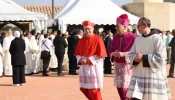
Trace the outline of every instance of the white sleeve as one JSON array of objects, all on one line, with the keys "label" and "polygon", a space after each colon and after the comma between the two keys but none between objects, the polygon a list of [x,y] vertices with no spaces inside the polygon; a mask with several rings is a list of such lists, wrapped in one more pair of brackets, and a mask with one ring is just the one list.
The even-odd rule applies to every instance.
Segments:
[{"label": "white sleeve", "polygon": [[162,53],[164,48],[163,47],[163,42],[161,37],[157,37],[156,39],[155,37],[154,44],[155,48],[153,49],[155,49],[155,53],[151,54],[148,54],[148,61],[153,72],[157,72],[158,71],[166,66],[165,63],[165,61]]},{"label": "white sleeve", "polygon": [[6,52],[4,51],[9,50],[9,43],[7,37],[5,37],[3,43],[3,51]]},{"label": "white sleeve", "polygon": [[95,65],[103,60],[103,58],[98,56],[91,56],[89,57],[88,57],[92,64]]},{"label": "white sleeve", "polygon": [[134,59],[136,55],[136,46],[135,48],[136,39],[132,47],[131,46],[131,50],[127,53],[123,54],[125,55],[125,61],[132,66],[131,67],[131,68],[135,66],[133,65]]},{"label": "white sleeve", "polygon": [[82,57],[78,55],[77,57],[76,55],[77,61],[77,65],[79,61]]}]

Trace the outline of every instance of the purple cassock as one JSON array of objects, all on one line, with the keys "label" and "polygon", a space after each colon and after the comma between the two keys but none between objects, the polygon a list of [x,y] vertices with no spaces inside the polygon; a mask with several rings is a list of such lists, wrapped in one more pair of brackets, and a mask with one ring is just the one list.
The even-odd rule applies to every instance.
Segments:
[{"label": "purple cassock", "polygon": [[132,33],[128,32],[127,32],[122,35],[117,34],[113,39],[113,40],[108,51],[110,55],[115,51],[116,51],[116,50],[124,53],[124,57],[115,57],[114,60],[114,83],[115,87],[117,87],[118,92],[120,96],[120,99],[122,100],[126,100],[126,94],[128,89],[128,85],[129,86],[132,74],[132,70],[130,70],[130,64],[127,63],[127,59],[128,59],[127,55],[133,45],[135,40],[137,36]]},{"label": "purple cassock", "polygon": [[[118,35],[120,34],[115,35],[108,51],[109,53],[110,54],[115,51],[117,50],[121,52],[129,52],[137,36],[130,32],[127,32],[122,35]],[[115,59],[114,57],[114,62],[119,63],[126,63],[125,58],[126,57],[119,57],[121,58],[117,57]]]}]

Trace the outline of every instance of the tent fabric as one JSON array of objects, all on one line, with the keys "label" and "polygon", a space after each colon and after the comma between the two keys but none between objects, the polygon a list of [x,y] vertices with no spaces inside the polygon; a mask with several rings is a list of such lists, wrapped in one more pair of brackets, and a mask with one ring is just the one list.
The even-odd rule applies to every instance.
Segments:
[{"label": "tent fabric", "polygon": [[[77,25],[81,24],[84,20],[88,20],[94,22],[95,24],[102,25],[109,25],[116,24],[116,18],[122,14],[127,14],[130,20],[130,24],[137,24],[137,23],[139,19],[138,17],[131,14],[124,10],[118,6],[113,2],[110,0],[73,0],[72,4],[67,7],[63,12],[58,15],[55,16],[58,16],[54,19],[57,19],[59,23],[59,27],[64,31],[66,30],[65,28],[68,24],[73,25]],[[69,0],[70,3],[71,0]]]},{"label": "tent fabric", "polygon": [[25,9],[11,0],[0,0],[0,21],[18,21],[16,22],[25,21],[32,21],[33,23],[32,28],[37,29],[38,31],[42,31],[41,30],[46,28],[47,26],[47,20],[48,18],[46,14],[34,12],[31,12]]},{"label": "tent fabric", "polygon": [[48,26],[52,26],[52,24],[54,24],[56,25],[57,20],[56,22],[55,20],[55,24],[54,22],[55,17],[56,18],[58,18],[60,14],[61,14],[73,4],[73,2],[77,1],[75,0],[69,0],[63,5],[64,6],[60,8],[62,9],[59,9],[57,13],[54,15],[54,19],[53,19],[51,18],[46,22],[48,22]]},{"label": "tent fabric", "polygon": [[11,0],[0,0],[0,21],[27,21],[42,20],[47,20],[47,15],[42,13],[32,12],[29,11],[23,8],[22,7]]},{"label": "tent fabric", "polygon": [[136,24],[139,18],[129,13],[118,6],[110,0],[76,0],[76,1],[58,17],[59,23],[68,24],[81,24],[83,20],[90,20],[95,23],[98,24],[102,24],[106,25],[107,24],[111,25],[112,24],[116,24],[116,17],[120,16],[122,14],[128,14],[128,16],[131,22],[130,24]]},{"label": "tent fabric", "polygon": [[76,0],[68,0],[64,6],[59,10],[58,11],[55,15],[54,18],[58,18],[59,16],[60,15],[72,5]]}]

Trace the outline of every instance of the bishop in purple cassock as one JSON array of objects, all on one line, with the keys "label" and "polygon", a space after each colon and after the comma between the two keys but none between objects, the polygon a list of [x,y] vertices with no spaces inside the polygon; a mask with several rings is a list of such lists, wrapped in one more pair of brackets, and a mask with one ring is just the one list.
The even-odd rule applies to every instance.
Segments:
[{"label": "bishop in purple cassock", "polygon": [[127,15],[125,14],[123,14],[117,18],[116,21],[116,31],[117,33],[113,39],[113,40],[108,51],[112,58],[113,56],[114,60],[114,83],[115,87],[117,87],[118,92],[120,96],[121,100],[126,100],[126,95],[131,78],[132,74],[132,69],[131,71],[130,67],[127,54],[128,54],[137,36],[132,33],[127,31],[128,30],[128,26],[130,22]]}]

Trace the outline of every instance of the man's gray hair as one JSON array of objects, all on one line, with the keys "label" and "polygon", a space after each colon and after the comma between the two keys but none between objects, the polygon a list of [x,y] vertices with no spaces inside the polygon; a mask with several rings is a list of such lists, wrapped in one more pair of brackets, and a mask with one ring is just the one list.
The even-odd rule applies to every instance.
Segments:
[{"label": "man's gray hair", "polygon": [[148,18],[144,17],[140,18],[139,21],[140,21],[145,25],[147,25],[150,29],[151,25],[151,22]]}]

